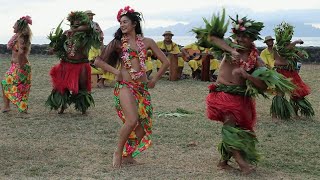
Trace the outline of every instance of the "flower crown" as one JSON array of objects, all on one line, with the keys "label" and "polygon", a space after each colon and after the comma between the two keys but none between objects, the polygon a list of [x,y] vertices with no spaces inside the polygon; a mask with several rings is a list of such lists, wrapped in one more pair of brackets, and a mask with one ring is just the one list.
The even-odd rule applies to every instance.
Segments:
[{"label": "flower crown", "polygon": [[32,25],[32,21],[31,17],[27,15],[28,16],[24,16],[22,17],[18,20],[17,21],[18,29],[20,29],[20,30],[25,28],[28,24]]},{"label": "flower crown", "polygon": [[121,18],[121,17],[126,14],[129,13],[133,13],[136,11],[129,6],[125,6],[124,8],[119,10],[117,15],[117,19],[119,23]]},{"label": "flower crown", "polygon": [[88,24],[90,21],[88,16],[85,12],[81,11],[71,11],[68,16],[67,19],[70,22],[72,22],[76,20],[80,21],[80,25]]},{"label": "flower crown", "polygon": [[259,36],[260,34],[260,32],[264,26],[262,22],[256,22],[250,19],[247,19],[247,17],[242,17],[244,18],[239,19],[238,15],[236,15],[236,19],[230,18],[232,21],[232,34],[233,32],[232,38],[235,38],[236,35],[240,33],[244,33],[245,34],[251,38],[255,40],[259,40],[263,39]]}]

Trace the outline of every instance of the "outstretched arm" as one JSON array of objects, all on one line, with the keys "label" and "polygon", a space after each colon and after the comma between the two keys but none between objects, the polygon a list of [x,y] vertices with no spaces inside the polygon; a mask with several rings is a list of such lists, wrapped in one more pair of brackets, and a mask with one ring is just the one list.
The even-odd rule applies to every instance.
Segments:
[{"label": "outstretched arm", "polygon": [[287,47],[288,49],[292,49],[293,48],[298,44],[303,44],[304,43],[301,39],[297,39],[299,40],[296,40],[290,43]]},{"label": "outstretched arm", "polygon": [[87,25],[82,25],[76,28],[72,29],[72,32],[77,32],[86,31],[90,29],[91,28]]},{"label": "outstretched arm", "polygon": [[237,50],[231,47],[222,39],[218,37],[214,36],[210,36],[210,40],[216,45],[220,48],[232,54],[232,56],[233,60],[237,60],[236,61],[240,60],[240,54],[236,51]]},{"label": "outstretched arm", "polygon": [[65,31],[64,34],[68,36],[70,36],[74,33],[79,32],[87,31],[91,28],[87,25],[82,25],[80,26],[75,28],[71,28],[71,29]]}]

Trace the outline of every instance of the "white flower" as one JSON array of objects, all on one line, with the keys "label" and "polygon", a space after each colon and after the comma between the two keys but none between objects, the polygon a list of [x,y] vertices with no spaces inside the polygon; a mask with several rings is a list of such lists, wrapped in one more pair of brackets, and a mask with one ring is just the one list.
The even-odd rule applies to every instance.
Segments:
[{"label": "white flower", "polygon": [[127,14],[127,12],[128,11],[124,10],[121,12],[121,16]]},{"label": "white flower", "polygon": [[235,27],[236,30],[238,30],[240,26],[238,23]]},{"label": "white flower", "polygon": [[246,27],[248,27],[252,25],[252,23],[248,22],[247,22],[243,25]]}]

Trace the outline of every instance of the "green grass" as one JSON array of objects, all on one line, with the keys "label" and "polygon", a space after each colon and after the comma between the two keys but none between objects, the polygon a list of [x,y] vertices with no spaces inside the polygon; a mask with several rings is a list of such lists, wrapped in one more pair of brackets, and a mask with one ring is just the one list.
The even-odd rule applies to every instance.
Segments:
[{"label": "green grass", "polygon": [[[0,114],[0,179],[78,179],[197,179],[318,179],[320,175],[320,139],[320,127],[319,116],[320,98],[319,93],[320,65],[304,65],[300,74],[306,83],[312,87],[312,94],[308,97],[315,109],[316,115],[312,120],[305,119],[299,120],[281,121],[277,123],[272,122],[269,113],[271,100],[257,99],[257,105],[258,121],[256,131],[259,141],[258,148],[264,156],[257,168],[257,172],[247,176],[242,176],[238,170],[229,172],[219,171],[216,167],[219,157],[217,145],[220,141],[221,124],[209,121],[205,115],[205,98],[208,93],[207,86],[211,83],[189,80],[170,82],[164,78],[159,81],[155,88],[150,90],[154,107],[153,146],[136,158],[142,164],[135,166],[126,166],[119,170],[113,170],[112,165],[112,156],[116,143],[121,122],[117,116],[113,106],[113,88],[93,89],[93,95],[96,104],[95,108],[90,108],[88,116],[83,116],[72,108],[68,108],[63,116],[43,106],[51,90],[51,85],[48,73],[51,67],[59,61],[55,57],[30,55],[33,77],[30,99],[29,115],[20,115],[15,107],[11,106],[13,110],[6,114]],[[0,74],[2,77],[10,64],[10,56],[0,55]],[[159,114],[168,114],[176,112],[188,115],[186,116],[159,116]],[[185,70],[189,71],[187,65]]]}]

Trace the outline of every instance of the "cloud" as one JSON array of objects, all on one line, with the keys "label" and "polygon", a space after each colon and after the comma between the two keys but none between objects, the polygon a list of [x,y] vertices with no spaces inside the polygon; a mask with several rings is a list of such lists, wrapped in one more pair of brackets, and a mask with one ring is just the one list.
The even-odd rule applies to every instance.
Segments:
[{"label": "cloud", "polygon": [[312,23],[304,23],[304,25],[308,25],[314,27],[312,28],[320,29],[320,23],[316,23],[314,22]]},{"label": "cloud", "polygon": [[[30,15],[33,19],[32,29],[34,36],[46,36],[61,20],[67,16],[70,11],[75,10],[85,10],[90,9],[97,14],[93,19],[98,22],[103,29],[118,25],[116,18],[117,11],[127,5],[131,6],[136,10],[143,13],[145,21],[145,27],[149,28],[156,27],[164,27],[180,23],[184,24],[193,22],[203,17],[207,17],[221,9],[221,7],[227,7],[230,14],[238,13],[242,15],[246,15],[257,18],[254,11],[265,12],[269,12],[263,20],[271,19],[277,16],[276,18],[281,16],[281,12],[286,9],[312,9],[320,7],[320,0],[305,0],[303,3],[290,0],[270,0],[266,1],[240,0],[197,0],[194,4],[184,0],[123,0],[119,1],[111,0],[79,0],[75,1],[57,0],[0,0],[0,14],[1,28],[0,41],[5,42],[13,33],[12,26],[19,17],[26,15]],[[316,18],[320,11],[316,11],[312,17]],[[312,20],[305,20],[302,22],[309,22]],[[64,25],[63,28],[66,29],[68,25]],[[272,12],[277,15],[272,16]]]}]

